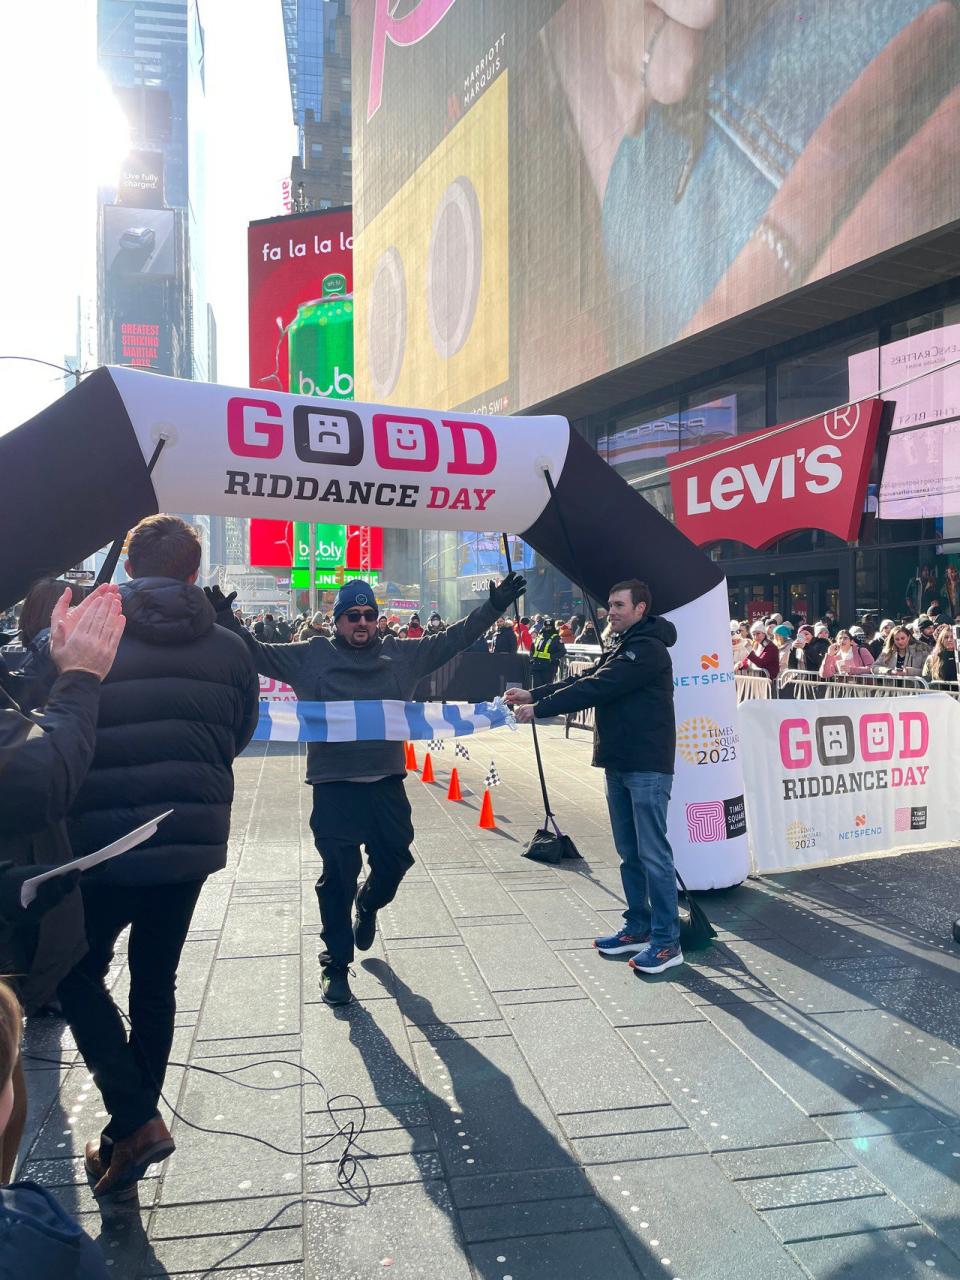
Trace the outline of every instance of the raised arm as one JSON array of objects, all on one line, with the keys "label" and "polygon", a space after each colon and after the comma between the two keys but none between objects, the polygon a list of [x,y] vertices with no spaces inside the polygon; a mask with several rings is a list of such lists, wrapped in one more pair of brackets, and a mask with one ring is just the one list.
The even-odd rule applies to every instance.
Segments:
[{"label": "raised arm", "polygon": [[426,635],[417,640],[401,642],[406,646],[414,646],[413,670],[419,678],[442,666],[460,652],[464,650],[489,628],[525,590],[526,582],[522,576],[512,572],[498,584],[490,583],[490,601],[479,606],[464,619],[448,627],[446,631],[435,635]]},{"label": "raised arm", "polygon": [[204,592],[216,611],[216,620],[218,624],[238,635],[246,645],[256,670],[262,674],[285,683],[294,684],[299,673],[310,642],[270,644],[257,641],[254,636],[241,625],[234,615],[232,607],[236,591],[225,597],[219,587],[204,588]]}]

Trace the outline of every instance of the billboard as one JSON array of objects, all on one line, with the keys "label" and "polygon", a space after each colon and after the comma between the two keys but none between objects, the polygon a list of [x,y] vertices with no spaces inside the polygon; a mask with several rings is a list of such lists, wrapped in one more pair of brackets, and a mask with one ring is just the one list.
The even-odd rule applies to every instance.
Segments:
[{"label": "billboard", "polygon": [[[249,383],[252,388],[348,398],[353,397],[352,314],[353,273],[352,254],[352,217],[350,208],[279,217],[251,223],[248,228],[249,341]],[[325,325],[315,324],[314,331],[329,329],[334,336],[332,346],[318,342],[313,351],[314,365],[297,364],[297,314],[306,312],[309,304],[323,300],[325,279],[341,277],[340,300],[329,309],[333,313]],[[293,330],[293,382],[291,386],[291,330]],[[347,346],[342,335],[347,327],[351,335]]]},{"label": "billboard", "polygon": [[[250,386],[334,399],[352,399],[354,394],[352,216],[350,209],[337,209],[258,221],[248,226],[249,346]],[[317,569],[328,569],[349,564],[345,526],[338,526],[340,538],[328,538],[320,532],[333,526],[318,525],[318,546],[339,546],[337,556],[319,556]],[[256,527],[279,522],[251,521],[251,546],[271,541],[270,530]],[[298,525],[309,546],[308,525]],[[299,567],[307,564],[307,555],[293,562]],[[286,566],[290,560],[270,562]]]},{"label": "billboard", "polygon": [[[106,362],[172,375],[189,373],[189,365],[183,290],[185,245],[178,211],[137,204],[100,206],[101,358]],[[127,161],[149,187],[151,171],[162,184],[162,166],[135,165],[132,152]],[[155,194],[146,193],[145,199],[155,199]]]},{"label": "billboard", "polygon": [[358,398],[401,404],[512,413],[948,224],[960,206],[960,15],[956,6],[925,0],[838,4],[828,0],[741,0],[736,4],[576,0],[405,0],[355,0],[352,10]]}]

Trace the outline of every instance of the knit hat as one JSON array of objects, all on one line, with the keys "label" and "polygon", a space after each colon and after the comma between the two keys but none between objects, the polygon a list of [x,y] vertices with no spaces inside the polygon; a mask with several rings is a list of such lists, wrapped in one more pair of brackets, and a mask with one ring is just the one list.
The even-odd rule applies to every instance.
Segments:
[{"label": "knit hat", "polygon": [[792,627],[786,624],[781,624],[774,629],[774,635],[787,639],[791,639],[793,632]]},{"label": "knit hat", "polygon": [[375,613],[380,613],[373,589],[368,583],[358,579],[345,582],[338,592],[333,611],[334,622],[347,610],[357,607],[371,607]]},{"label": "knit hat", "polygon": [[815,636],[829,635],[829,629],[826,624],[821,622],[816,624],[814,631]]},{"label": "knit hat", "polygon": [[878,629],[882,631],[885,627],[894,627],[895,623],[893,619],[886,618],[881,621]]}]

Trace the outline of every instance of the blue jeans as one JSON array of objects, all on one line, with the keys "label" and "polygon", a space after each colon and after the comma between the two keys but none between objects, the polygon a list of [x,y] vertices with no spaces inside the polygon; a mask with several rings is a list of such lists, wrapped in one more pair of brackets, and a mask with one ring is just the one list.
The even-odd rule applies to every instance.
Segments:
[{"label": "blue jeans", "polygon": [[605,772],[605,788],[614,841],[621,860],[621,875],[627,906],[624,916],[626,930],[635,936],[650,932],[652,945],[659,947],[677,945],[679,941],[677,886],[672,850],[667,837],[667,810],[671,792],[672,775],[654,772],[628,772],[607,768]]}]

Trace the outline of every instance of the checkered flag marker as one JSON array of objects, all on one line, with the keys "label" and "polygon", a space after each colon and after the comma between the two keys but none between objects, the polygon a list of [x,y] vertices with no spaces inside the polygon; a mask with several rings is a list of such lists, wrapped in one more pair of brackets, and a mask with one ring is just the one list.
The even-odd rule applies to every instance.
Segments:
[{"label": "checkered flag marker", "polygon": [[438,738],[434,738],[429,741],[428,750],[431,752],[436,752],[444,750],[444,744],[443,739]]},{"label": "checkered flag marker", "polygon": [[485,787],[488,788],[495,786],[500,785],[502,780],[498,772],[494,761],[491,760],[490,768],[485,777],[484,782]]},{"label": "checkered flag marker", "polygon": [[465,746],[458,742],[455,742],[455,756],[459,757],[466,761],[470,760],[469,752]]}]

